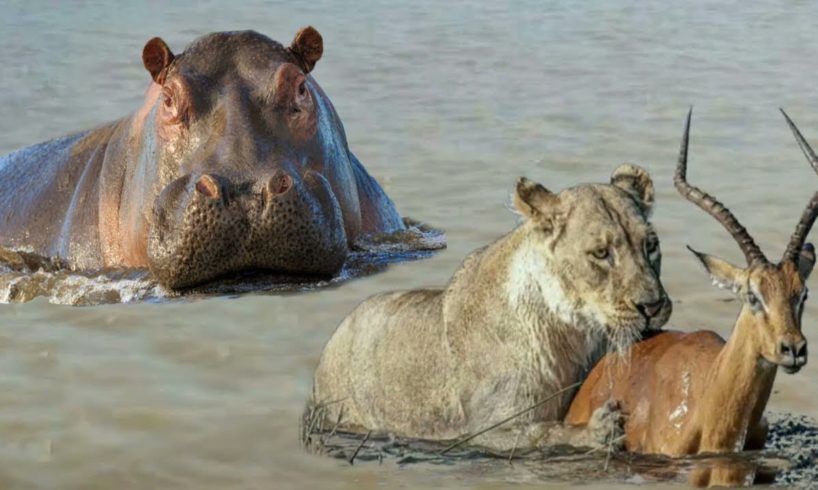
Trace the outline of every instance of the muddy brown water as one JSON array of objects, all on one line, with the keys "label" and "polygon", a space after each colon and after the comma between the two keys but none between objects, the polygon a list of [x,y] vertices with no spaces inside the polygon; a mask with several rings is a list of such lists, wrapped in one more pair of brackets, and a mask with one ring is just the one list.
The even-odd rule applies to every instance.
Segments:
[{"label": "muddy brown water", "polygon": [[[515,219],[505,206],[515,178],[524,174],[555,190],[577,182],[604,180],[616,165],[626,161],[645,165],[654,175],[658,197],[654,220],[662,240],[664,279],[676,307],[669,326],[682,329],[711,328],[726,336],[738,310],[725,292],[714,289],[686,250],[685,244],[741,262],[737,247],[717,224],[677,196],[670,180],[687,107],[694,103],[689,180],[710,190],[734,209],[770,256],[779,255],[818,179],[801,156],[777,109],[784,106],[812,143],[818,143],[818,86],[816,80],[815,8],[813,2],[604,2],[462,2],[445,6],[436,2],[250,2],[183,1],[170,4],[128,2],[26,2],[15,0],[0,3],[0,153],[117,118],[139,106],[148,78],[139,58],[143,44],[159,34],[177,51],[197,36],[215,30],[253,28],[285,42],[303,25],[314,24],[325,37],[325,54],[313,73],[340,113],[352,148],[405,214],[445,230],[449,248],[429,259],[392,264],[385,271],[305,294],[228,296],[77,308],[50,303],[46,297],[0,307],[0,485],[4,488],[279,488],[504,487],[508,482],[555,487],[577,482],[591,488],[632,485],[628,478],[600,479],[578,471],[576,479],[533,479],[487,464],[464,461],[454,465],[355,464],[303,452],[298,446],[298,421],[322,346],[341,319],[362,299],[380,291],[444,284],[466,254],[513,228]],[[768,410],[818,417],[818,363],[813,359],[798,375],[779,374]],[[803,316],[808,342],[818,346],[818,302],[812,297]]]}]

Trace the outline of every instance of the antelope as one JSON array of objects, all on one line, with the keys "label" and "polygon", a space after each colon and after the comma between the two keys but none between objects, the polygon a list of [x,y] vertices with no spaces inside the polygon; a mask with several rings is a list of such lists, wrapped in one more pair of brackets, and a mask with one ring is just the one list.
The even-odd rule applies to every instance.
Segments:
[{"label": "antelope", "polygon": [[[788,374],[798,372],[807,362],[807,344],[801,330],[801,319],[807,294],[806,281],[815,263],[815,248],[805,240],[818,214],[818,191],[814,194],[803,212],[781,260],[775,264],[768,261],[755,241],[730,210],[708,193],[688,183],[686,177],[692,107],[686,122],[673,183],[681,195],[717,220],[731,234],[745,256],[748,266],[742,268],[717,257],[690,249],[717,286],[731,290],[741,302],[741,308],[728,341],[708,329],[691,332],[664,331],[636,344],[624,356],[609,354],[594,367],[574,399],[565,419],[566,424],[586,424],[593,411],[611,399],[619,402],[626,417],[624,446],[628,451],[679,456],[706,453],[721,453],[763,448],[767,434],[767,424],[763,415],[779,365]],[[782,108],[783,114],[801,149],[814,169],[818,173],[818,157]],[[716,481],[709,474],[697,484],[735,484],[729,479]]]}]

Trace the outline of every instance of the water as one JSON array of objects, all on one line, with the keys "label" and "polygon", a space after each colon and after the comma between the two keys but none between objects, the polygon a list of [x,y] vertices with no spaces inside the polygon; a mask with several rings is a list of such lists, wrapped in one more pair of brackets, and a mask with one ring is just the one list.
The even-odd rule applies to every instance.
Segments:
[{"label": "water", "polygon": [[[818,143],[818,86],[815,81],[814,8],[812,2],[616,2],[464,2],[444,6],[431,0],[396,6],[388,2],[191,2],[39,2],[6,0],[0,8],[0,153],[111,120],[137,108],[149,78],[139,58],[145,41],[158,34],[177,52],[198,35],[217,30],[252,28],[287,43],[302,25],[314,24],[325,37],[325,54],[313,73],[340,113],[352,148],[405,214],[446,230],[449,248],[431,259],[389,266],[388,271],[310,293],[74,308],[50,304],[46,299],[0,307],[0,487],[356,488],[502,486],[506,478],[481,467],[354,465],[306,454],[298,449],[298,420],[322,346],[341,319],[363,298],[380,291],[443,284],[468,252],[513,228],[516,220],[504,206],[516,177],[526,175],[555,190],[576,182],[605,180],[616,165],[627,160],[650,169],[657,187],[656,225],[662,240],[665,285],[676,304],[671,327],[712,328],[726,336],[738,309],[726,292],[715,290],[683,245],[687,244],[741,263],[739,248],[714,221],[677,196],[670,180],[687,107],[694,103],[689,180],[709,189],[732,208],[771,257],[779,256],[818,180],[803,159],[777,109],[784,106],[810,141]],[[795,376],[779,375],[768,409],[818,416],[818,364],[814,360]],[[804,329],[809,341],[818,346],[818,301],[808,301]]]}]

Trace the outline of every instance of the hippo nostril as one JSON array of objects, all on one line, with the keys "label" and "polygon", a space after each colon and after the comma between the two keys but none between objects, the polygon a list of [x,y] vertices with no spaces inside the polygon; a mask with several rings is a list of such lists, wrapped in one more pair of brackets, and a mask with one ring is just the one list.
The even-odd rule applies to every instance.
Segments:
[{"label": "hippo nostril", "polygon": [[212,176],[205,174],[200,177],[196,183],[195,188],[198,193],[210,199],[219,199],[221,195],[221,188],[217,181]]},{"label": "hippo nostril", "polygon": [[279,171],[269,179],[265,187],[265,190],[268,196],[268,201],[272,198],[286,193],[293,187],[293,179],[285,173]]}]

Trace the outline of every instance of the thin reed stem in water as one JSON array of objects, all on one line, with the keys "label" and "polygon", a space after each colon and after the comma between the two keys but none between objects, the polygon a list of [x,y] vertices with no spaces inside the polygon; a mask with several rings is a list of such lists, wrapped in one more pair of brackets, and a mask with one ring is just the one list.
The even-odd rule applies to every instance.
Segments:
[{"label": "thin reed stem in water", "polygon": [[515,439],[514,444],[509,455],[509,459],[508,460],[509,464],[513,466],[512,460],[517,446],[520,435],[522,432],[522,430],[518,430]]},{"label": "thin reed stem in water", "polygon": [[369,437],[371,436],[372,430],[369,430],[365,436],[348,461],[350,465],[352,465],[359,452],[362,448],[364,444],[368,441]]},{"label": "thin reed stem in water", "polygon": [[544,404],[554,398],[570,390],[580,386],[583,382],[577,382],[566,387],[556,392],[528,407],[486,428],[457,441],[443,449],[439,454],[442,455],[459,446],[475,438],[508,422]]}]

